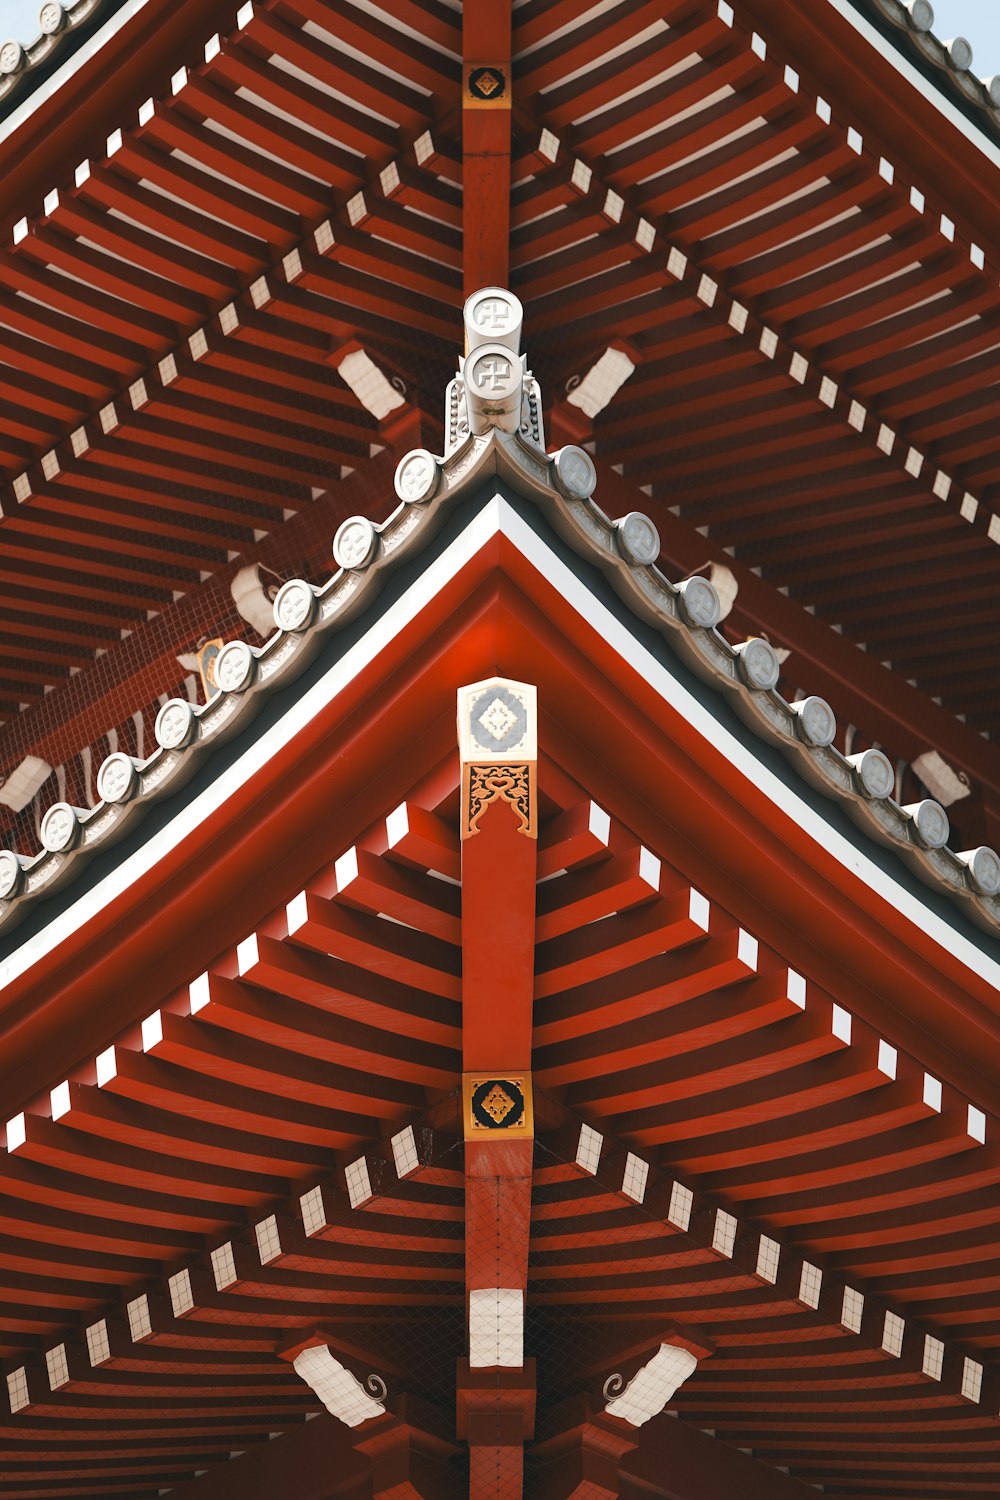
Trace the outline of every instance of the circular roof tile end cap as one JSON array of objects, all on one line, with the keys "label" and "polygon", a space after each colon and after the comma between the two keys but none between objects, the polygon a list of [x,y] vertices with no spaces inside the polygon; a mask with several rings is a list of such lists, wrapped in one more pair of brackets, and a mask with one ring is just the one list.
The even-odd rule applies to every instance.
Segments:
[{"label": "circular roof tile end cap", "polygon": [[871,748],[848,758],[848,763],[854,768],[859,785],[864,795],[873,800],[887,798],[892,794],[895,784],[895,773],[892,763],[881,751]]},{"label": "circular roof tile end cap", "polygon": [[988,846],[981,846],[975,849],[959,853],[958,857],[966,866],[969,881],[980,894],[994,896],[1000,893],[1000,854]]},{"label": "circular roof tile end cap", "polygon": [[689,625],[699,628],[710,629],[718,624],[722,615],[722,607],[719,595],[711,581],[699,575],[695,575],[679,583],[677,587],[683,616]]},{"label": "circular roof tile end cap", "polygon": [[560,449],[551,457],[552,473],[556,487],[567,499],[582,501],[592,497],[597,487],[597,475],[596,468],[589,454],[579,446],[570,444]]},{"label": "circular roof tile end cap", "polygon": [[136,762],[129,756],[121,752],[114,752],[103,761],[97,776],[97,791],[103,802],[110,804],[118,804],[128,801],[138,788],[139,780]]},{"label": "circular roof tile end cap", "polygon": [[5,900],[14,898],[19,893],[23,883],[23,868],[19,856],[13,851],[9,849],[0,849],[0,898]]},{"label": "circular roof tile end cap", "polygon": [[996,74],[982,80],[982,84],[990,104],[995,109],[1000,110],[1000,74]]},{"label": "circular roof tile end cap", "polygon": [[743,679],[747,686],[756,691],[769,691],[775,689],[780,676],[780,664],[776,653],[769,642],[759,637],[752,637],[734,648],[738,666]]},{"label": "circular roof tile end cap", "polygon": [[285,582],[278,591],[273,604],[273,614],[275,625],[279,630],[291,632],[303,632],[313,623],[317,610],[316,592],[306,580],[292,579]]},{"label": "circular roof tile end cap", "polygon": [[903,0],[910,15],[910,22],[914,29],[920,31],[929,31],[933,29],[934,21],[934,12],[929,0]]},{"label": "circular roof tile end cap", "polygon": [[946,846],[950,833],[950,823],[945,809],[934,799],[926,799],[921,802],[904,806],[903,811],[911,817],[914,831],[919,842],[925,847],[931,849],[939,849]]},{"label": "circular roof tile end cap", "polygon": [[215,660],[214,668],[216,683],[223,692],[237,694],[246,690],[251,684],[255,675],[257,662],[254,653],[248,644],[241,640],[229,642],[223,646]]},{"label": "circular roof tile end cap", "polygon": [[825,748],[833,743],[837,732],[837,724],[835,715],[831,707],[822,697],[812,695],[790,705],[797,716],[797,727],[800,737],[809,745],[815,748]]},{"label": "circular roof tile end cap", "polygon": [[394,480],[395,491],[399,499],[408,504],[420,504],[432,499],[438,487],[440,476],[440,469],[437,459],[428,450],[420,448],[410,451],[400,460],[395,471]]},{"label": "circular roof tile end cap", "polygon": [[55,0],[51,0],[42,6],[39,16],[39,23],[42,34],[50,36],[56,34],[64,28],[67,18],[63,6]]},{"label": "circular roof tile end cap", "polygon": [[57,802],[48,809],[42,820],[40,831],[41,843],[46,850],[52,853],[63,852],[73,847],[79,837],[80,827],[80,810],[65,802]]},{"label": "circular roof tile end cap", "polygon": [[18,41],[9,40],[0,45],[0,75],[11,76],[21,72],[27,62],[27,56],[24,48]]},{"label": "circular roof tile end cap", "polygon": [[333,555],[337,566],[344,571],[363,569],[373,560],[378,544],[378,536],[372,522],[363,516],[353,516],[346,519],[339,527],[333,542]]},{"label": "circular roof tile end cap", "polygon": [[639,566],[650,566],[656,562],[660,553],[660,538],[654,523],[644,514],[638,511],[629,513],[615,522],[616,536],[619,550],[627,562]]},{"label": "circular roof tile end cap", "polygon": [[973,50],[970,42],[964,37],[958,36],[943,43],[951,67],[956,71],[966,71],[971,68],[973,57]]},{"label": "circular roof tile end cap", "polygon": [[154,734],[156,741],[162,749],[170,751],[182,749],[192,741],[196,731],[196,721],[192,705],[184,699],[174,698],[162,706],[155,721]]}]

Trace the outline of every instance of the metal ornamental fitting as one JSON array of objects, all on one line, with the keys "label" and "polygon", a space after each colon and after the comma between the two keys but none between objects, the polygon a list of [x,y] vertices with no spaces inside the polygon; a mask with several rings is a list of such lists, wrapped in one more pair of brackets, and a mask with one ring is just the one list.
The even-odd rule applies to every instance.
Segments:
[{"label": "metal ornamental fitting", "polygon": [[238,640],[229,642],[222,648],[215,660],[215,680],[221,690],[228,693],[240,693],[250,686],[256,673],[256,657],[247,643]]},{"label": "metal ornamental fitting", "polygon": [[797,727],[801,738],[808,744],[816,748],[821,748],[831,745],[836,737],[837,727],[835,714],[830,706],[823,698],[812,695],[790,705],[797,718]]},{"label": "metal ornamental fitting", "polygon": [[80,827],[79,819],[81,810],[65,802],[57,802],[51,806],[43,817],[40,830],[40,837],[43,847],[50,852],[63,852],[73,847],[79,837]]},{"label": "metal ornamental fitting", "polygon": [[317,612],[317,603],[315,591],[309,583],[300,579],[291,579],[282,585],[275,598],[273,606],[274,621],[277,628],[284,631],[297,632],[303,631],[311,625]]},{"label": "metal ornamental fitting", "polygon": [[682,616],[692,626],[709,629],[717,625],[721,617],[721,603],[717,590],[709,580],[699,575],[694,575],[678,584],[677,589]]},{"label": "metal ornamental fitting", "polygon": [[496,1076],[483,1071],[463,1074],[463,1120],[465,1141],[503,1137],[507,1139],[531,1139],[534,1133],[532,1081],[530,1073],[502,1073]]},{"label": "metal ornamental fitting", "polygon": [[698,1359],[689,1349],[668,1343],[661,1343],[655,1355],[634,1374],[627,1384],[621,1374],[613,1374],[604,1382],[603,1393],[608,1403],[605,1409],[607,1414],[625,1421],[634,1427],[640,1427],[661,1412],[679,1388],[697,1369]]},{"label": "metal ornamental fitting", "polygon": [[366,517],[354,516],[344,521],[339,527],[334,539],[333,554],[338,567],[346,571],[366,567],[373,559],[378,543],[378,536],[372,523]]},{"label": "metal ornamental fitting", "polygon": [[99,770],[97,778],[97,790],[102,801],[109,804],[125,803],[138,789],[139,780],[136,761],[122,752],[114,752],[105,759]]},{"label": "metal ornamental fitting", "polygon": [[849,763],[854,769],[860,787],[866,796],[872,799],[880,799],[888,797],[892,794],[895,784],[895,772],[891,762],[881,751],[871,748],[847,758]]},{"label": "metal ornamental fitting", "polygon": [[158,744],[165,750],[177,750],[187,745],[194,737],[196,729],[196,722],[192,705],[185,700],[176,698],[168,701],[160,710],[155,721],[154,736]]},{"label": "metal ornamental fitting", "polygon": [[758,691],[769,691],[776,687],[780,674],[780,664],[776,654],[769,642],[759,637],[753,637],[734,648],[737,659],[737,664],[745,682],[751,688]]}]

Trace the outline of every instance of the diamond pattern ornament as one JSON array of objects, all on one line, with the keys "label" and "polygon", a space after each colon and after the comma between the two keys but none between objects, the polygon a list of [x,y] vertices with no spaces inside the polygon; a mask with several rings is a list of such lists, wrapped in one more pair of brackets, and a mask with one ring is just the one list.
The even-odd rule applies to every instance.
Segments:
[{"label": "diamond pattern ornament", "polygon": [[495,697],[484,712],[479,715],[478,721],[497,742],[501,741],[518,722],[517,717],[499,697]]},{"label": "diamond pattern ornament", "polygon": [[466,72],[466,89],[465,104],[474,108],[492,105],[503,105],[509,104],[506,69],[494,64],[469,65]]},{"label": "diamond pattern ornament", "polygon": [[517,1139],[531,1138],[534,1128],[531,1074],[463,1074],[463,1107],[465,1140],[500,1136]]},{"label": "diamond pattern ornament", "polygon": [[523,741],[527,728],[527,716],[526,705],[512,689],[503,685],[491,685],[472,702],[470,716],[472,733],[477,749],[487,756],[499,752],[510,752]]}]

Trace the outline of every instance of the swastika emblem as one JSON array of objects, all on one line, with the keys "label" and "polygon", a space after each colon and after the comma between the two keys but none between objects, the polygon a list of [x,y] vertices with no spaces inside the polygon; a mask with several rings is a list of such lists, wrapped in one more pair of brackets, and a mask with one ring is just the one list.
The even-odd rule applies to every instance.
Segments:
[{"label": "swastika emblem", "polygon": [[509,381],[511,374],[511,362],[496,356],[492,356],[478,362],[474,367],[472,373],[473,382],[478,390],[482,391],[488,389],[495,393],[504,389]]},{"label": "swastika emblem", "polygon": [[596,471],[589,455],[583,449],[570,445],[560,450],[556,456],[554,466],[557,485],[569,499],[585,499],[592,495],[596,486]]},{"label": "swastika emblem", "polygon": [[473,320],[477,328],[491,332],[506,332],[510,324],[512,309],[505,300],[498,298],[487,298],[479,302],[473,309]]}]

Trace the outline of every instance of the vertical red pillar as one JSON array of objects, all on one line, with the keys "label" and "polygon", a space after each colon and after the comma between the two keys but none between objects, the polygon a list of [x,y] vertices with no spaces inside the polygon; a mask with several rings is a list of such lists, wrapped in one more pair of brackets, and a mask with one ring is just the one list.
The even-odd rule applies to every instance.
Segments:
[{"label": "vertical red pillar", "polygon": [[459,1432],[470,1443],[471,1500],[521,1500],[523,1447],[534,1420],[534,1375],[523,1346],[531,1199],[533,1120],[530,1067],[531,1055],[537,831],[537,739],[535,690],[532,686],[497,678],[459,691],[459,738],[462,761],[463,1108],[466,1162],[466,1283],[468,1299],[469,1352],[459,1371]]},{"label": "vertical red pillar", "polygon": [[465,0],[463,11],[463,132],[464,282],[466,297],[485,285],[507,285],[509,260],[511,160],[511,0]]}]

